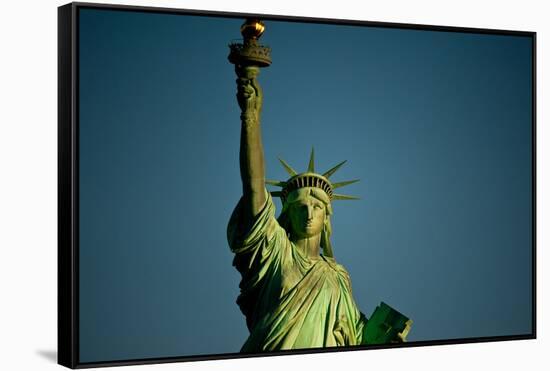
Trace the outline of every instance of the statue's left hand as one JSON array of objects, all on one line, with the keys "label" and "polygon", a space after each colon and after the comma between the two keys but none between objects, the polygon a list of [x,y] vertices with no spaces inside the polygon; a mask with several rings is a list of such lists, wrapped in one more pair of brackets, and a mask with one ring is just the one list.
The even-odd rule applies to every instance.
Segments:
[{"label": "statue's left hand", "polygon": [[406,338],[411,329],[412,322],[410,319],[408,322],[407,320],[405,327],[402,332],[398,333],[397,334],[396,339],[391,343],[402,343],[407,341]]}]

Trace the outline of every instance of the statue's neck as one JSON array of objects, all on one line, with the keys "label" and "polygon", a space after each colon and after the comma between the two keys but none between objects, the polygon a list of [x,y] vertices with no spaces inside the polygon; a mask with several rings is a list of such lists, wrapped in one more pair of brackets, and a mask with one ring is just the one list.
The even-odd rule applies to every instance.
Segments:
[{"label": "statue's neck", "polygon": [[307,257],[312,258],[316,258],[320,256],[320,248],[321,234],[311,237],[300,238],[291,236],[291,241],[293,242],[297,249],[304,253]]}]

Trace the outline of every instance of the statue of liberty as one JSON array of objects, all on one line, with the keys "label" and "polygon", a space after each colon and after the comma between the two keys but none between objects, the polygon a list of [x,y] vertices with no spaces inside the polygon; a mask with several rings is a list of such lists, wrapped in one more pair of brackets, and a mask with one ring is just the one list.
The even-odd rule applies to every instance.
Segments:
[{"label": "statue of liberty", "polygon": [[[269,48],[258,44],[258,39],[264,31],[263,22],[248,19],[241,28],[244,39],[243,44],[232,44],[229,59],[235,66],[237,77],[237,98],[241,111],[240,166],[243,194],[231,216],[228,227],[228,242],[235,256],[233,264],[241,274],[240,293],[237,303],[245,317],[250,334],[240,352],[252,353],[277,350],[404,342],[412,321],[381,302],[369,320],[359,310],[353,297],[350,276],[344,267],[335,261],[330,240],[331,230],[332,202],[336,200],[348,200],[357,198],[335,193],[336,189],[357,181],[331,182],[330,177],[342,166],[343,162],[321,174],[316,172],[313,149],[311,153],[307,171],[300,174],[284,161],[280,160],[290,177],[287,181],[266,181],[264,155],[261,134],[260,116],[263,100],[262,91],[257,80],[260,67],[267,67],[271,62]],[[283,207],[280,215],[276,219],[273,198],[281,197]],[[266,191],[266,183],[282,187],[282,191],[272,192]]]}]

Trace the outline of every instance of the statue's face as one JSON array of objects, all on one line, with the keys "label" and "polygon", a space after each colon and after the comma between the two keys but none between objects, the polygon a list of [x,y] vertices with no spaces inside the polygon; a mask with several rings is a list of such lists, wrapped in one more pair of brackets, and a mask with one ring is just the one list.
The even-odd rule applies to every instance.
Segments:
[{"label": "statue's face", "polygon": [[325,204],[317,198],[308,195],[308,196],[300,198],[291,204],[288,213],[293,235],[299,238],[304,238],[316,236],[322,232],[326,216],[326,211]]}]

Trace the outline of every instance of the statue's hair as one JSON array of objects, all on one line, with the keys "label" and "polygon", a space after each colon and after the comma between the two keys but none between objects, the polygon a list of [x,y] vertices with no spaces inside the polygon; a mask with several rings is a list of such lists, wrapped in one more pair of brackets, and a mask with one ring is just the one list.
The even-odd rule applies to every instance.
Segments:
[{"label": "statue's hair", "polygon": [[[332,231],[330,219],[330,215],[332,215],[332,208],[330,198],[321,190],[313,187],[307,194],[308,196],[312,196],[321,201],[325,206],[325,218],[323,230],[321,233],[321,239],[320,244],[324,256],[329,257],[333,257],[333,252],[330,238]],[[283,209],[278,218],[279,225],[284,228],[288,236],[292,231],[289,214],[292,204],[296,203],[302,197],[299,197],[298,192],[292,192],[283,204]]]}]

